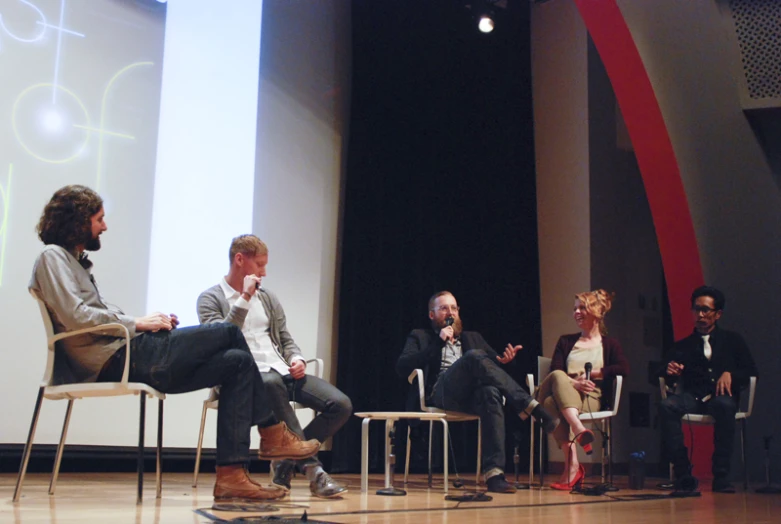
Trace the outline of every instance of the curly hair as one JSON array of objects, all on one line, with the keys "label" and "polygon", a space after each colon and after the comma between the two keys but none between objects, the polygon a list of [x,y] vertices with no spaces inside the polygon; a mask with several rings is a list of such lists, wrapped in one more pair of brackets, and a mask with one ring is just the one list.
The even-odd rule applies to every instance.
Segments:
[{"label": "curly hair", "polygon": [[91,235],[91,217],[98,213],[103,207],[103,200],[96,192],[89,188],[81,185],[69,185],[57,190],[46,205],[36,228],[40,240],[47,245],[54,244],[70,250],[89,239]]},{"label": "curly hair", "polygon": [[609,293],[603,289],[597,289],[597,290],[579,293],[574,296],[585,306],[587,312],[597,320],[600,332],[603,336],[607,334],[607,329],[604,322],[605,315],[610,311],[615,293]]}]

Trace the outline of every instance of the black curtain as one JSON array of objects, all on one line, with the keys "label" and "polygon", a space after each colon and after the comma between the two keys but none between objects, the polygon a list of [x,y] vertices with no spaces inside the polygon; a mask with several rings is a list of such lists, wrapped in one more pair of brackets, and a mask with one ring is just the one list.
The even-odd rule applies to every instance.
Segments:
[{"label": "black curtain", "polygon": [[[525,385],[525,373],[535,368],[540,349],[540,320],[528,1],[511,1],[498,14],[496,31],[488,35],[479,33],[470,11],[457,1],[355,0],[352,5],[353,51],[351,116],[346,179],[339,309],[338,387],[352,398],[356,412],[402,410],[409,385],[394,372],[395,363],[410,329],[428,327],[427,300],[436,290],[451,290],[460,304],[465,329],[479,331],[497,351],[510,342],[526,347],[509,369],[519,382]],[[334,437],[333,471],[360,471],[360,421],[354,418]],[[453,435],[459,469],[474,471],[474,429],[454,426]],[[376,423],[371,444],[372,469],[382,468],[382,427]],[[517,430],[527,443],[528,426],[508,415],[508,431]],[[528,446],[521,447],[522,464],[528,464]],[[508,441],[508,463],[512,458],[512,446]]]}]

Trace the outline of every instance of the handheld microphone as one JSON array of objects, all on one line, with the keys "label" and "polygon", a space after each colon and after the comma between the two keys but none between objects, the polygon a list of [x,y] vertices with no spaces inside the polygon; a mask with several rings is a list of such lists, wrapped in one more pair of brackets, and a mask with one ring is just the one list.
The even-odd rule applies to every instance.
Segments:
[{"label": "handheld microphone", "polygon": [[445,322],[446,326],[452,326],[454,323],[454,317],[450,316],[452,317],[448,317]]},{"label": "handheld microphone", "polygon": [[591,362],[586,362],[585,365],[585,379],[591,381],[592,364]]}]

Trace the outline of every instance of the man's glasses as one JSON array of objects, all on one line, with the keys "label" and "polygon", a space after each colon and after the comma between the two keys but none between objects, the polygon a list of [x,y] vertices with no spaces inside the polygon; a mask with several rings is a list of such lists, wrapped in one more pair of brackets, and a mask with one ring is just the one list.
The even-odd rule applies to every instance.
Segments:
[{"label": "man's glasses", "polygon": [[436,311],[443,313],[453,312],[454,313],[458,312],[461,309],[457,306],[453,306],[443,305],[436,308],[435,307]]},{"label": "man's glasses", "polygon": [[713,313],[718,310],[705,306],[695,306],[691,309],[694,314],[701,314],[705,316],[709,315]]}]

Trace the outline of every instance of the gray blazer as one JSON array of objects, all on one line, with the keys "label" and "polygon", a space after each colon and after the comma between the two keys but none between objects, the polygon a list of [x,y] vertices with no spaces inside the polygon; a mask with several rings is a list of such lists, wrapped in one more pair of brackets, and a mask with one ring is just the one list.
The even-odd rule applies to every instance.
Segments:
[{"label": "gray blazer", "polygon": [[[260,288],[256,293],[262,304],[270,324],[270,337],[278,354],[289,366],[292,362],[292,358],[296,356],[304,358],[300,349],[295,343],[286,326],[286,317],[282,306],[275,294],[264,288]],[[229,322],[243,329],[243,325],[249,310],[230,306],[220,285],[218,284],[201,293],[197,301],[197,313],[201,324],[223,322]]]}]

